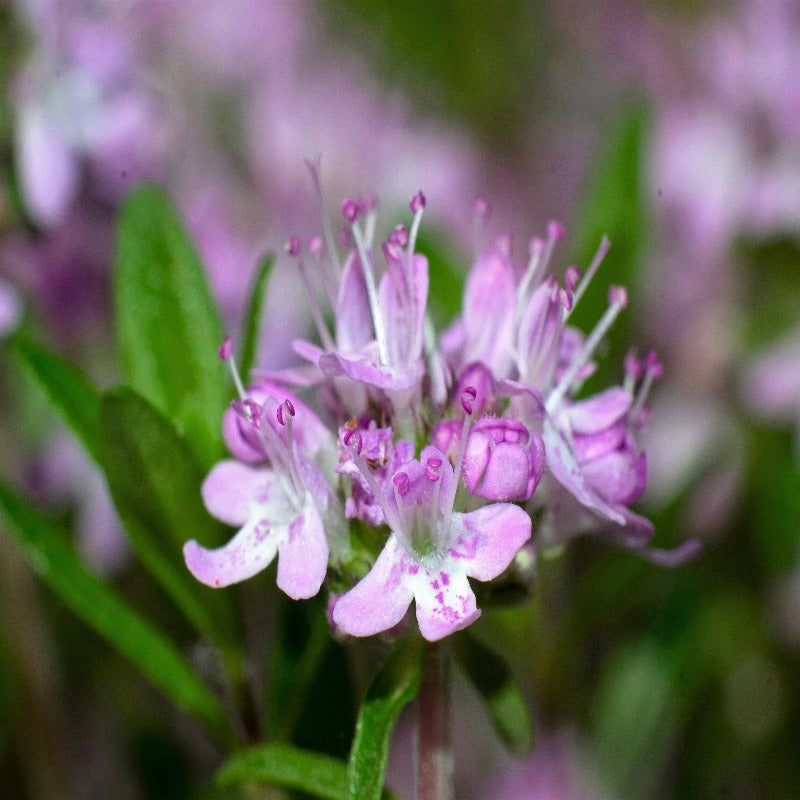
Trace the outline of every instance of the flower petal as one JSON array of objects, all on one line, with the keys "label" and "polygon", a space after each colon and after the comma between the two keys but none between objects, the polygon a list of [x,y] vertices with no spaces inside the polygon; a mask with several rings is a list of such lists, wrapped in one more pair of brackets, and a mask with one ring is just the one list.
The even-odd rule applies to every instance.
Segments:
[{"label": "flower petal", "polygon": [[382,367],[365,356],[359,357],[346,357],[336,353],[327,353],[320,357],[319,365],[324,374],[330,377],[346,375],[355,380],[384,390],[395,391],[406,391],[418,384],[424,371],[424,365],[421,359],[400,372],[387,367]]},{"label": "flower petal", "polygon": [[409,577],[420,568],[410,558],[393,533],[369,573],[350,590],[337,600],[333,610],[333,621],[348,633],[355,636],[368,636],[392,628],[402,620],[413,598],[413,593]]},{"label": "flower petal", "polygon": [[572,494],[582,505],[615,522],[620,525],[625,525],[625,519],[620,508],[615,507],[606,502],[594,491],[587,484],[582,472],[567,442],[550,420],[546,418],[543,427],[543,438],[545,446],[547,462],[550,471],[560,484]]},{"label": "flower petal", "polygon": [[303,599],[315,596],[318,592],[326,575],[328,562],[328,546],[321,519],[313,503],[309,503],[300,516],[292,522],[288,529],[288,535],[278,546],[279,558],[277,574],[277,584],[286,594],[294,599]]},{"label": "flower petal", "polygon": [[285,526],[275,529],[271,528],[268,519],[256,515],[223,547],[212,550],[206,549],[193,540],[189,541],[184,545],[183,552],[187,567],[197,580],[211,587],[220,588],[239,582],[253,576],[268,566],[277,554],[279,540],[285,533]]},{"label": "flower petal", "polygon": [[216,518],[230,525],[241,526],[248,520],[252,503],[260,497],[266,498],[274,481],[271,469],[256,469],[233,459],[229,459],[220,462],[214,466],[203,483],[201,490],[202,497],[207,510]]},{"label": "flower petal", "polygon": [[500,575],[509,565],[521,547],[531,536],[531,518],[521,507],[508,503],[493,503],[466,514],[454,513],[451,522],[451,543],[448,552],[448,561],[458,560],[466,574],[482,581],[488,581]]},{"label": "flower petal", "polygon": [[481,611],[477,609],[475,596],[464,573],[459,571],[449,572],[445,569],[434,575],[422,569],[414,581],[415,585],[416,614],[421,634],[427,641],[436,641],[467,626],[480,616]]},{"label": "flower petal", "polygon": [[629,410],[633,401],[632,394],[621,387],[612,387],[585,400],[572,404],[568,409],[570,428],[573,432],[590,434],[606,429],[622,418]]},{"label": "flower petal", "polygon": [[338,348],[344,351],[358,351],[374,338],[373,324],[362,265],[357,255],[351,254],[344,266],[336,306],[336,343]]}]

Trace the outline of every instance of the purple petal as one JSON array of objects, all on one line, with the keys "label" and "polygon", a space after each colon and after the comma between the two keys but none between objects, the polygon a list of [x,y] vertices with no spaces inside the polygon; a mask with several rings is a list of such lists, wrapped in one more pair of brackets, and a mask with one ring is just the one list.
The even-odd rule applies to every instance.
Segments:
[{"label": "purple petal", "polygon": [[256,469],[231,458],[215,465],[204,481],[201,490],[202,497],[207,510],[216,518],[228,524],[236,526],[242,525],[248,520],[252,503],[261,495],[266,496],[274,481],[273,473],[267,469]]},{"label": "purple petal", "polygon": [[645,488],[647,473],[647,463],[646,454],[637,454],[628,450],[619,450],[583,464],[581,468],[586,483],[606,500],[612,503],[624,506],[633,503],[638,500]]},{"label": "purple petal", "polygon": [[361,349],[374,338],[373,324],[362,266],[357,255],[351,254],[344,267],[341,280],[335,315],[336,321],[336,341],[338,348],[344,351],[356,351]]},{"label": "purple petal", "polygon": [[281,530],[272,530],[268,519],[258,516],[246,524],[225,546],[214,550],[206,549],[193,540],[189,541],[184,545],[183,552],[187,567],[197,580],[214,588],[220,588],[239,582],[255,575],[271,563],[277,552]]},{"label": "purple petal", "polygon": [[348,633],[355,636],[368,636],[391,628],[400,622],[407,610],[413,597],[410,579],[413,572],[420,569],[409,557],[393,533],[369,573],[350,590],[337,600],[333,610],[333,621]]},{"label": "purple petal", "polygon": [[506,377],[512,360],[514,321],[516,306],[516,287],[512,267],[506,255],[495,249],[480,258],[471,270],[465,291],[463,318],[466,338],[466,356],[471,361],[482,361],[490,367],[496,378]]},{"label": "purple petal", "polygon": [[299,355],[313,364],[317,365],[321,356],[326,352],[319,347],[305,340],[298,339],[292,341],[292,349]]},{"label": "purple petal", "polygon": [[587,484],[582,471],[575,458],[567,442],[550,420],[546,418],[543,427],[543,437],[546,453],[547,465],[553,475],[582,505],[615,522],[620,525],[624,525],[625,520],[621,510],[607,503]]},{"label": "purple petal", "polygon": [[328,546],[320,516],[313,504],[307,504],[303,513],[290,524],[287,537],[278,547],[279,557],[277,575],[277,585],[292,599],[303,599],[315,596],[318,592],[326,575],[328,562]]},{"label": "purple petal", "polygon": [[591,434],[606,429],[621,419],[627,412],[631,406],[633,399],[629,392],[619,387],[612,387],[586,400],[572,404],[568,409],[570,427],[573,432]]},{"label": "purple petal", "polygon": [[521,507],[508,503],[495,503],[466,514],[454,513],[451,524],[451,541],[447,559],[456,559],[463,564],[466,574],[482,581],[488,581],[500,575],[509,565],[523,544],[530,538],[532,526],[530,516]]},{"label": "purple petal", "polygon": [[421,570],[415,581],[416,614],[421,634],[427,641],[436,641],[467,626],[480,616],[481,612],[477,609],[475,596],[464,573],[444,570],[435,575],[425,570]]},{"label": "purple petal", "polygon": [[352,358],[343,356],[337,353],[325,353],[319,360],[320,369],[329,377],[336,377],[345,375],[357,381],[388,391],[406,391],[418,384],[424,372],[424,365],[420,360],[406,369],[396,371],[390,368],[381,366],[365,357],[359,358]]}]

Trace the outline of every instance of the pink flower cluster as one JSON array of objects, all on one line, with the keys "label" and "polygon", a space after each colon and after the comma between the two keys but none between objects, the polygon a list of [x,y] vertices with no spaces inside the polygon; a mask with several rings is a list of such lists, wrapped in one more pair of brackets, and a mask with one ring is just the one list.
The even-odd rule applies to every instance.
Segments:
[{"label": "pink flower cluster", "polygon": [[[215,588],[248,578],[278,557],[278,586],[295,599],[317,594],[331,567],[346,581],[361,539],[347,520],[381,529],[384,546],[367,573],[331,602],[331,622],[348,635],[365,636],[392,629],[404,619],[413,598],[421,634],[432,642],[468,625],[480,614],[469,580],[490,581],[506,571],[533,535],[532,514],[539,521],[535,539],[542,546],[593,530],[660,563],[675,564],[697,551],[693,541],[670,553],[648,548],[653,526],[628,508],[644,490],[648,465],[637,438],[647,416],[646,395],[662,369],[654,355],[626,358],[624,384],[578,400],[581,383],[594,371],[593,353],[628,300],[623,287],[610,289],[608,309],[587,337],[568,323],[609,247],[605,240],[584,274],[570,266],[561,283],[549,272],[553,252],[564,231],[552,222],[546,238],[533,238],[527,267],[515,270],[505,238],[479,255],[467,278],[462,315],[440,336],[428,308],[429,264],[415,246],[427,199],[420,191],[410,199],[411,225],[399,225],[375,248],[377,215],[371,199],[345,199],[339,240],[349,251],[341,257],[331,223],[323,214],[323,237],[290,240],[286,248],[305,284],[319,342],[297,341],[292,345],[305,364],[280,372],[264,373],[246,390],[225,341],[219,355],[231,364],[239,396],[223,418],[224,437],[234,458],[216,465],[203,486],[203,499],[211,514],[242,529],[226,546],[211,551],[190,540],[183,551],[190,571],[201,581]],[[312,388],[332,426],[328,426],[295,392]],[[324,205],[316,169],[311,168],[322,209]]]}]

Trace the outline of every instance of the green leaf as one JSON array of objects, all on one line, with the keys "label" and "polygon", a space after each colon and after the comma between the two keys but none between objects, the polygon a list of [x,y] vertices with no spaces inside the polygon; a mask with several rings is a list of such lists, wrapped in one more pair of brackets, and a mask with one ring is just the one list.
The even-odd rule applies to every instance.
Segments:
[{"label": "green leaf", "polygon": [[227,787],[245,783],[264,783],[301,791],[326,800],[344,800],[347,796],[347,765],[338,759],[283,744],[272,743],[253,748],[237,754],[227,760],[217,774],[216,781],[219,786]]},{"label": "green leaf", "polygon": [[427,256],[429,264],[429,292],[430,304],[437,316],[450,321],[461,309],[466,272],[470,262],[459,258],[457,248],[435,233],[425,229],[424,224],[417,240],[416,251]]},{"label": "green leaf", "polygon": [[187,439],[203,466],[209,466],[221,452],[220,418],[227,401],[227,391],[217,353],[222,337],[221,326],[201,263],[171,202],[163,192],[153,186],[142,186],[133,190],[123,205],[119,222],[114,277],[114,293],[117,337],[122,365],[131,385],[169,418]]},{"label": "green leaf", "polygon": [[526,699],[509,666],[503,658],[468,632],[462,632],[456,639],[458,660],[469,678],[486,702],[491,720],[499,736],[513,754],[524,757],[532,750],[534,736],[533,723]]},{"label": "green leaf", "polygon": [[373,681],[359,712],[348,765],[349,800],[379,800],[383,786],[391,734],[399,713],[416,695],[419,689],[422,672],[422,663],[419,640],[408,640],[390,656]]},{"label": "green leaf", "polygon": [[229,726],[220,705],[212,693],[197,677],[186,660],[175,648],[173,644],[128,605],[108,586],[85,567],[56,524],[33,509],[0,482],[0,511],[7,520],[11,534],[20,546],[31,567],[74,613],[104,638],[182,709],[204,723],[222,738],[229,738]]},{"label": "green leaf", "polygon": [[100,394],[81,371],[76,367],[33,341],[22,337],[13,339],[14,352],[19,361],[29,370],[52,404],[95,462],[100,464],[99,422],[100,412]]},{"label": "green leaf", "polygon": [[[596,278],[571,317],[571,323],[584,330],[590,330],[601,316],[607,305],[608,285],[615,284],[635,289],[646,244],[647,217],[643,173],[647,115],[643,107],[635,105],[622,111],[612,122],[589,179],[582,203],[573,243],[574,262],[585,269],[591,261],[604,235],[608,236],[611,247]],[[622,367],[616,360],[621,359],[630,340],[630,311],[622,314],[608,335],[610,358],[600,360],[598,375],[590,385],[597,385],[611,378],[619,379]]]},{"label": "green leaf", "polygon": [[102,461],[115,504],[134,548],[145,565],[198,631],[228,645],[233,628],[227,594],[205,588],[190,575],[183,560],[182,547],[188,539],[195,538],[210,546],[219,545],[227,539],[229,532],[206,513],[201,500],[201,486],[204,476],[185,440],[180,437],[166,418],[143,398],[124,386],[109,392],[102,397],[100,420]]},{"label": "green leaf", "polygon": [[268,253],[262,260],[250,288],[248,305],[246,311],[240,340],[239,367],[243,380],[247,381],[251,369],[255,361],[260,335],[266,292],[266,288],[274,263],[274,254]]}]

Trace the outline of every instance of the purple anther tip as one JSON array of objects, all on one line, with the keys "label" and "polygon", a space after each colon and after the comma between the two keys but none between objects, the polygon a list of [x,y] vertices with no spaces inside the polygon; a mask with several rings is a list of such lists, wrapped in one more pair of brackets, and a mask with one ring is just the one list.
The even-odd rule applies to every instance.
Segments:
[{"label": "purple anther tip", "polygon": [[436,457],[432,457],[427,460],[426,467],[426,475],[430,480],[435,481],[439,479],[439,470],[442,464],[442,460]]},{"label": "purple anther tip", "polygon": [[581,277],[581,270],[575,265],[571,265],[566,269],[565,276],[565,282],[570,291],[574,292]]},{"label": "purple anther tip", "polygon": [[223,361],[228,361],[231,357],[233,353],[234,347],[232,339],[228,336],[226,336],[218,349],[219,358]]},{"label": "purple anther tip", "polygon": [[462,392],[460,400],[462,408],[467,415],[472,415],[473,411],[473,402],[477,396],[477,390],[472,386],[466,386]]},{"label": "purple anther tip", "polygon": [[400,224],[396,226],[390,238],[398,244],[402,249],[408,244],[409,238],[408,231],[405,225]]},{"label": "purple anther tip", "polygon": [[282,426],[286,426],[286,421],[284,411],[284,405],[282,404],[277,407],[276,415],[278,423]]},{"label": "purple anther tip", "polygon": [[556,242],[560,241],[563,239],[565,231],[563,226],[558,220],[551,220],[547,226],[547,230],[548,238]]},{"label": "purple anther tip", "polygon": [[292,402],[289,398],[286,398],[283,404],[286,408],[290,416],[293,417],[295,416],[296,412]]},{"label": "purple anther tip", "polygon": [[322,237],[315,235],[309,241],[307,246],[308,252],[316,257],[321,257],[324,249],[323,244]]},{"label": "purple anther tip", "polygon": [[643,365],[641,360],[639,359],[635,349],[631,347],[626,354],[624,364],[625,372],[637,380],[643,375]]},{"label": "purple anther tip", "polygon": [[377,207],[377,196],[373,194],[374,195],[365,195],[360,197],[358,202],[359,210],[364,213],[367,213]]},{"label": "purple anther tip", "polygon": [[573,307],[573,302],[574,300],[573,293],[564,288],[559,288],[559,302],[567,311],[571,311]]},{"label": "purple anther tip", "polygon": [[490,216],[490,207],[484,196],[479,195],[474,198],[473,205],[474,212],[482,219],[485,220]]},{"label": "purple anther tip", "polygon": [[539,237],[532,237],[529,247],[529,254],[531,258],[538,258],[543,251],[544,247],[544,241]]},{"label": "purple anther tip", "polygon": [[342,204],[342,213],[351,224],[355,222],[358,216],[360,208],[359,203],[351,198],[346,198]]},{"label": "purple anther tip", "polygon": [[628,301],[627,290],[622,286],[617,286],[613,285],[609,288],[608,299],[610,304],[619,306],[621,308],[626,308]]},{"label": "purple anther tip", "polygon": [[426,205],[426,198],[423,192],[420,189],[411,199],[409,205],[411,211],[415,214],[422,210]]},{"label": "purple anther tip", "polygon": [[295,235],[292,235],[287,242],[285,246],[286,251],[289,255],[293,256],[297,256],[299,254],[301,247],[301,243],[299,237]]},{"label": "purple anther tip", "polygon": [[247,397],[244,401],[238,400],[233,402],[231,406],[237,415],[257,429],[260,428],[261,421],[262,408],[257,402]]},{"label": "purple anther tip", "polygon": [[647,370],[652,374],[654,378],[660,378],[663,373],[663,366],[654,350],[648,352],[645,361]]},{"label": "purple anther tip", "polygon": [[410,482],[407,473],[403,472],[398,472],[393,478],[392,480],[398,491],[401,496],[405,496],[410,490]]}]

